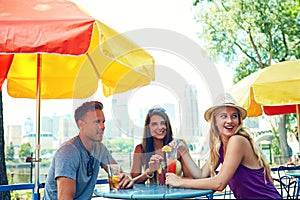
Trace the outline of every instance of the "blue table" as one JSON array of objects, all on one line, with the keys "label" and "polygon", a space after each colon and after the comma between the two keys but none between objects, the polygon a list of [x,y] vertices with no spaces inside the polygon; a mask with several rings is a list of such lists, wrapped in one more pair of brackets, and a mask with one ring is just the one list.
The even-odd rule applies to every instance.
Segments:
[{"label": "blue table", "polygon": [[170,199],[191,198],[205,196],[209,199],[212,199],[214,191],[212,190],[200,190],[196,189],[178,188],[170,188],[165,185],[159,185],[153,184],[149,185],[145,184],[135,184],[133,188],[131,189],[127,189],[115,191],[110,191],[108,184],[104,184],[107,186],[103,186],[99,188],[95,188],[94,193],[96,196],[101,197],[120,199]]},{"label": "blue table", "polygon": [[287,175],[292,176],[298,179],[297,190],[296,195],[296,199],[298,199],[300,190],[300,170],[290,170],[286,172]]}]

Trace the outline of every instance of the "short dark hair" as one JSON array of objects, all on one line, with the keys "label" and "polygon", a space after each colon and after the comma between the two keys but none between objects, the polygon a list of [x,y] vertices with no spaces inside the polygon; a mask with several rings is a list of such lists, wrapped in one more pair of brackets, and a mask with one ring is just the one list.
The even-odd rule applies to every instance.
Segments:
[{"label": "short dark hair", "polygon": [[94,110],[102,110],[103,108],[103,104],[101,102],[97,101],[89,101],[91,102],[86,102],[84,103],[79,107],[75,110],[74,116],[76,124],[77,124],[78,120],[83,118],[82,117],[88,112]]}]

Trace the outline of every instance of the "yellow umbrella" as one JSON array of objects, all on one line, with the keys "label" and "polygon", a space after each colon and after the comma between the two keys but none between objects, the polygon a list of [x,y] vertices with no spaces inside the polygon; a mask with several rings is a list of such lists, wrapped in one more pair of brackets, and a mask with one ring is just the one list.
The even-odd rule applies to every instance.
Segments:
[{"label": "yellow umbrella", "polygon": [[263,112],[268,115],[273,115],[293,113],[297,113],[298,125],[298,137],[300,142],[299,126],[300,126],[299,112],[300,108],[300,60],[294,60],[292,61],[287,61],[278,63],[271,66],[258,71],[248,76],[240,81],[231,88],[228,92],[235,98],[239,105],[247,109],[248,116],[260,116]]}]

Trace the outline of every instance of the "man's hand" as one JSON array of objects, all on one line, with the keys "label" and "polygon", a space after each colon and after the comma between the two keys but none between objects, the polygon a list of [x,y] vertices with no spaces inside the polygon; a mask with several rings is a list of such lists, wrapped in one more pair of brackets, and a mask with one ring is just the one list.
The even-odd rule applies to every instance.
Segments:
[{"label": "man's hand", "polygon": [[131,177],[124,173],[121,173],[119,176],[119,180],[118,189],[125,189],[132,188],[134,184],[134,182]]}]

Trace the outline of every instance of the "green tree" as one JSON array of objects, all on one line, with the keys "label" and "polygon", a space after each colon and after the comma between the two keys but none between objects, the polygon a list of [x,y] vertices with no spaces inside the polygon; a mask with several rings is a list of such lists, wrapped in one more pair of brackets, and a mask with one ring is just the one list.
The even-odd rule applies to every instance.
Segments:
[{"label": "green tree", "polygon": [[14,143],[10,142],[10,145],[6,147],[6,159],[4,160],[9,161],[14,161],[14,149],[13,144]]},{"label": "green tree", "polygon": [[[229,66],[234,66],[235,74],[233,82],[235,83],[251,73],[269,66],[273,63],[276,63],[296,58],[300,59],[300,41],[299,37],[300,31],[300,21],[299,19],[300,5],[299,1],[289,0],[283,1],[265,0],[251,1],[229,0],[196,0],[193,5],[197,8],[196,17],[197,21],[203,25],[203,29],[199,33],[200,38],[203,38],[204,47],[212,58],[218,62],[224,62]],[[279,117],[279,139],[283,156],[288,156],[287,131],[286,126],[286,117],[283,115]]]},{"label": "green tree", "polygon": [[30,156],[31,152],[32,152],[32,148],[30,144],[31,143],[23,143],[22,145],[21,143],[20,149],[18,153],[19,153],[19,157],[20,159],[24,159],[29,156]]},{"label": "green tree", "polygon": [[55,152],[56,149],[50,149],[42,148],[41,151],[41,155],[48,154],[46,153],[51,153],[51,154]]},{"label": "green tree", "polygon": [[133,138],[122,138],[118,137],[120,138],[111,139],[107,141],[105,141],[105,144],[110,151],[117,152],[121,152],[126,153],[133,152],[134,144]]}]

